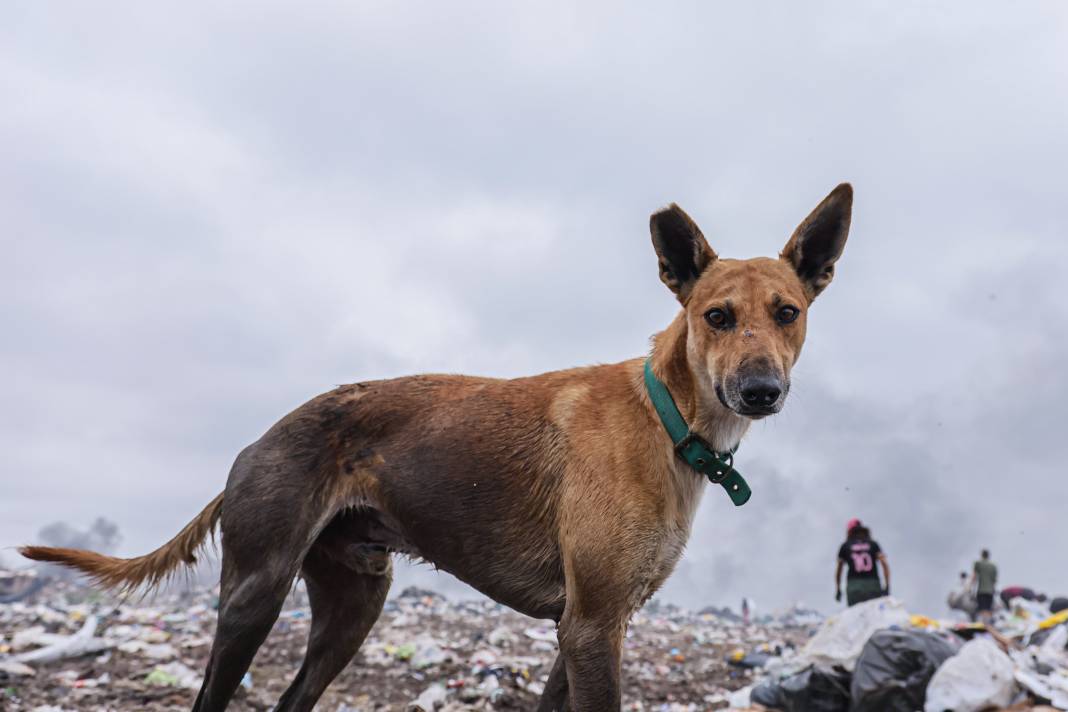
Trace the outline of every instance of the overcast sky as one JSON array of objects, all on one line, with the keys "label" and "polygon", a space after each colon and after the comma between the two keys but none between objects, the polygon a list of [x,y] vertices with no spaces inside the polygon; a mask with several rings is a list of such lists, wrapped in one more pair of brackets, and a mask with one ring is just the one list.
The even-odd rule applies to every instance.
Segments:
[{"label": "overcast sky", "polygon": [[[857,190],[852,233],[835,281],[813,306],[807,345],[784,413],[753,428],[736,461],[755,491],[751,503],[736,510],[719,490],[706,492],[685,558],[661,597],[687,605],[730,604],[751,595],[764,610],[800,600],[830,611],[834,560],[847,518],[864,518],[891,558],[894,591],[920,612],[942,614],[945,591],[982,546],[991,547],[1003,580],[1068,594],[1065,542],[1068,301],[1068,6],[1063,2],[733,3],[409,3],[225,4],[191,10],[189,4],[9,4],[0,23],[0,546],[29,542],[50,521],[86,526],[99,515],[119,524],[123,554],[143,553],[170,537],[222,488],[234,455],[294,406],[336,384],[428,370],[509,376],[640,356],[678,307],[660,281],[647,230],[647,214],[673,200],[687,208],[721,256],[775,255],[800,219],[838,182],[849,179]],[[461,586],[425,567],[400,576],[460,592]]]}]

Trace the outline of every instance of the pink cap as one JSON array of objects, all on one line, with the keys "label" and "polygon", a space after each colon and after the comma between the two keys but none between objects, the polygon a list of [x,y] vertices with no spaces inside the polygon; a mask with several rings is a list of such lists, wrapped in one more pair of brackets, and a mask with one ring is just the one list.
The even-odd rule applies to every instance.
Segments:
[{"label": "pink cap", "polygon": [[852,518],[847,523],[847,533],[857,527],[861,526],[861,521],[856,518]]}]

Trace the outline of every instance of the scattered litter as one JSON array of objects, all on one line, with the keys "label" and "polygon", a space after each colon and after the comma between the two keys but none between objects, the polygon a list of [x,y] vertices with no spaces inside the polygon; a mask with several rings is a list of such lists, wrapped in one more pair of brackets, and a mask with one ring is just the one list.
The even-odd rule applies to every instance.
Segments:
[{"label": "scattered litter", "polygon": [[[1016,703],[1011,712],[1068,709],[1068,609],[1054,612],[1018,596],[1012,608],[996,611],[992,625],[954,622],[907,609],[901,601],[886,597],[854,606],[827,619],[799,605],[775,614],[750,612],[749,622],[729,609],[710,607],[694,612],[653,601],[634,616],[625,636],[622,677],[626,712],[694,712],[720,709],[825,712],[895,712],[920,709],[957,712]],[[217,589],[187,587],[132,602],[67,582],[53,582],[11,603],[0,603],[0,709],[24,712],[43,710],[141,709],[150,712],[190,708],[202,681],[216,622]],[[325,693],[318,708],[339,712],[366,712],[377,709],[447,712],[534,709],[558,654],[556,623],[526,618],[489,600],[451,601],[430,591],[408,589],[389,601],[357,656]],[[312,622],[307,594],[299,581],[236,694],[235,707],[269,710],[298,671]]]},{"label": "scattered litter", "polygon": [[494,629],[487,637],[488,642],[494,646],[502,648],[510,648],[518,642],[518,636],[512,631],[506,627],[501,626]]},{"label": "scattered litter", "polygon": [[927,688],[924,712],[943,712],[948,709],[957,712],[977,712],[993,707],[1003,707],[1011,704],[1016,690],[1013,661],[990,638],[978,637],[963,645],[957,654],[949,659],[936,671]]},{"label": "scattered litter", "polygon": [[434,684],[425,689],[407,708],[407,712],[432,712],[445,704],[447,697],[447,692],[445,687],[439,684]]},{"label": "scattered litter", "polygon": [[868,639],[857,661],[851,684],[852,712],[911,712],[923,708],[928,683],[939,666],[958,651],[960,644],[941,635],[923,630],[890,630],[877,631]]},{"label": "scattered litter", "polygon": [[0,660],[0,673],[13,677],[32,676],[36,674],[35,669],[23,663],[12,660]]},{"label": "scattered litter", "polygon": [[164,665],[158,665],[145,677],[145,683],[151,686],[178,687],[193,690],[198,690],[202,681],[201,675],[180,662],[172,662]]},{"label": "scattered litter", "polygon": [[883,597],[857,604],[829,618],[801,651],[802,656],[815,663],[831,668],[838,666],[851,671],[868,639],[875,631],[896,626],[903,627],[909,624],[910,617],[901,601],[891,597]]},{"label": "scattered litter", "polygon": [[813,666],[778,681],[768,680],[754,688],[751,697],[752,702],[784,712],[850,712],[850,674],[842,668],[835,669]]},{"label": "scattered litter", "polygon": [[[14,656],[13,661],[24,663],[47,663],[91,654],[113,647],[113,643],[94,636],[99,620],[94,614],[85,618],[82,626],[75,634],[68,636],[49,636],[45,639],[49,641],[44,647]],[[38,640],[45,637],[38,635]]]},{"label": "scattered litter", "polygon": [[[55,582],[16,603],[0,604],[0,709],[25,712],[50,705],[71,710],[136,709],[151,712],[190,708],[202,681],[216,622],[217,590],[206,588],[173,589],[142,599],[123,599],[69,582]],[[524,617],[488,600],[452,601],[430,591],[408,589],[386,602],[383,613],[354,660],[327,690],[317,708],[334,712],[360,712],[425,708],[441,712],[535,709],[558,653],[556,622]],[[762,614],[748,625],[727,609],[702,614],[654,602],[634,616],[624,641],[623,695],[627,711],[692,712],[721,708],[761,676],[792,670],[797,651],[822,619],[815,613],[796,606],[778,615]],[[270,709],[298,671],[312,622],[306,591],[299,581],[236,693],[235,709]],[[744,651],[742,666],[727,661],[738,648]],[[20,662],[22,655],[31,655],[35,662]]]},{"label": "scattered litter", "polygon": [[536,628],[527,628],[524,632],[525,636],[533,640],[547,642],[556,643],[557,637],[555,630],[547,627],[540,627]]},{"label": "scattered litter", "polygon": [[151,659],[163,660],[174,659],[177,655],[177,651],[173,646],[166,643],[148,643],[141,640],[131,640],[118,645],[117,648],[120,652],[138,654]]},{"label": "scattered litter", "polygon": [[450,655],[433,639],[428,637],[423,637],[417,641],[414,652],[410,656],[410,662],[413,668],[420,670],[438,665],[450,659]]},{"label": "scattered litter", "polygon": [[728,664],[736,667],[751,669],[765,667],[775,656],[772,652],[760,650],[756,650],[751,652],[747,652],[743,649],[739,648],[734,650],[727,656],[726,660]]}]

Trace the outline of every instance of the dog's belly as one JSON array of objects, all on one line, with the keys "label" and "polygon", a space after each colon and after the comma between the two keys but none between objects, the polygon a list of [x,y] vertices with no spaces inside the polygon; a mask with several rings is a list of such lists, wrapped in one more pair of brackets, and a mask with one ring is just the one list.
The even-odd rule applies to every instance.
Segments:
[{"label": "dog's belly", "polygon": [[[454,575],[496,601],[532,617],[558,620],[563,611],[564,595],[563,577],[558,562],[536,555],[535,548],[527,547],[519,550],[502,545],[494,547],[494,536],[480,537],[471,535],[472,522],[428,525],[409,512],[411,519],[405,526],[381,510],[364,506],[345,510],[337,514],[315,542],[318,552],[337,564],[362,573],[383,574],[388,570],[390,554],[396,553],[426,562]],[[439,534],[423,537],[420,532],[437,530]],[[460,529],[468,533],[456,538]]]},{"label": "dog's belly", "polygon": [[425,492],[417,493],[407,490],[398,498],[396,490],[386,486],[389,513],[383,516],[397,536],[390,544],[395,551],[429,563],[453,575],[493,599],[520,612],[534,617],[559,619],[564,603],[564,576],[557,543],[543,522],[536,522],[524,501],[512,499],[508,489],[469,474],[464,476],[454,475]]}]

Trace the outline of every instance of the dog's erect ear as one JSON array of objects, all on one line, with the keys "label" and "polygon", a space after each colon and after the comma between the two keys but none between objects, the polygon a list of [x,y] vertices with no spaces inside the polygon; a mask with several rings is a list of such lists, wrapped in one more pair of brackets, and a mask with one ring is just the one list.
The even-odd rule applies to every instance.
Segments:
[{"label": "dog's erect ear", "polygon": [[651,215],[650,228],[653,244],[659,259],[660,278],[676,295],[680,302],[684,303],[700,275],[716,257],[696,224],[677,204],[672,205]]},{"label": "dog's erect ear", "polygon": [[794,267],[812,301],[833,279],[835,264],[844,249],[850,227],[853,190],[849,183],[841,183],[797,227],[780,256]]}]

